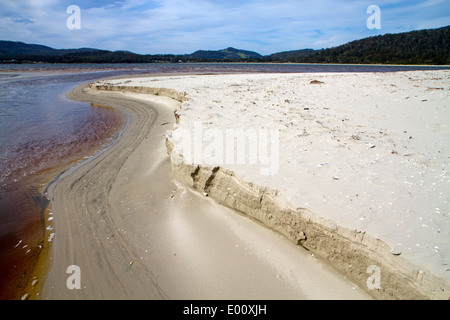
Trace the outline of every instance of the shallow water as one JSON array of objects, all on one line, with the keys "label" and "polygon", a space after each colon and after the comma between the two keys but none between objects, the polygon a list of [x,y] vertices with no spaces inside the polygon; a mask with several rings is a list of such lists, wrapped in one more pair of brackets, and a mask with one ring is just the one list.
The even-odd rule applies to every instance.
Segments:
[{"label": "shallow water", "polygon": [[65,98],[65,93],[79,84],[109,77],[136,74],[201,73],[268,72],[380,72],[431,69],[426,67],[347,66],[327,65],[267,64],[159,64],[77,65],[47,65],[43,64],[23,65],[0,65],[0,271],[0,299],[15,299],[21,297],[20,293],[33,269],[41,251],[44,240],[44,218],[43,211],[48,201],[40,194],[42,187],[62,170],[78,160],[94,152],[112,140],[125,123],[125,117],[112,109],[92,106],[88,104],[72,102]]},{"label": "shallow water", "polygon": [[62,77],[53,75],[40,77],[27,75],[13,77],[1,78],[0,97],[0,266],[2,272],[0,276],[0,298],[9,298],[13,292],[22,287],[21,279],[31,271],[42,248],[44,232],[43,211],[48,200],[38,192],[42,185],[52,178],[54,168],[62,168],[103,146],[125,124],[125,116],[114,110],[71,102],[64,97],[64,93],[68,91],[81,80],[76,77],[71,82],[66,76]]}]

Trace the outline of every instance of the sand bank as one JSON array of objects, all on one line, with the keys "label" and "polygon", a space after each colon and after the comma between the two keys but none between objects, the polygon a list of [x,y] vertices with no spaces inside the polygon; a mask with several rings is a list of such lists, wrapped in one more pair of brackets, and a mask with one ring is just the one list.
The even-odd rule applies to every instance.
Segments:
[{"label": "sand bank", "polygon": [[[449,105],[449,71],[422,71],[417,72],[350,74],[292,74],[184,76],[150,77],[98,82],[92,88],[110,91],[126,91],[128,96],[145,98],[142,87],[177,91],[183,103],[176,112],[178,122],[167,143],[169,151],[178,146],[176,155],[171,154],[172,168],[176,179],[227,206],[252,217],[327,260],[362,287],[366,287],[370,267],[379,268],[381,286],[367,291],[375,298],[420,298],[445,299],[449,297],[450,261],[449,225],[450,210],[449,202],[450,179],[449,170],[450,116]],[[253,157],[249,148],[240,164],[238,152],[229,158],[226,149],[226,137],[229,129],[249,135],[256,132],[258,139],[268,132],[279,135],[273,142],[278,142],[278,157],[270,158],[266,149],[263,158]],[[180,137],[190,134],[192,149],[180,148]],[[263,152],[261,143],[256,151]]]},{"label": "sand bank", "polygon": [[[279,235],[197,193],[174,180],[166,147],[167,130],[174,127],[174,110],[181,108],[181,102],[165,96],[145,95],[144,101],[116,92],[93,91],[80,86],[67,96],[72,99],[112,106],[128,115],[127,127],[113,145],[58,177],[48,188],[47,192],[51,202],[51,247],[49,272],[38,296],[29,298],[52,299],[352,299],[370,299],[365,292],[317,258]],[[69,290],[66,283],[70,275],[66,269],[73,265],[80,267],[81,288]]]}]

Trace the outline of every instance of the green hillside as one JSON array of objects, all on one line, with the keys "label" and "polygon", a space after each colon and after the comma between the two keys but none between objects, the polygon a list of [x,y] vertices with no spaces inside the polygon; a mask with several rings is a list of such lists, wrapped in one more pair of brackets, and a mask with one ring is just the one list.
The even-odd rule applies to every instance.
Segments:
[{"label": "green hillside", "polygon": [[222,60],[230,60],[228,61],[236,60],[257,59],[262,57],[261,55],[255,52],[251,51],[241,50],[230,47],[229,48],[217,51],[213,51],[199,50],[185,57],[203,60],[215,60],[213,61]]},{"label": "green hillside", "polygon": [[252,51],[241,50],[230,47],[226,49],[216,51],[200,50],[191,54],[179,55],[168,54],[152,55],[145,55],[137,54],[127,51],[114,51],[100,50],[88,48],[59,50],[40,45],[9,41],[0,41],[0,62],[13,62],[17,63],[28,62],[69,63],[143,63],[166,62],[261,62],[326,63],[355,64],[411,64],[450,65],[450,26],[442,28],[414,31],[396,34],[389,34],[371,37],[350,42],[337,47],[319,50],[305,49],[277,53],[265,56]]},{"label": "green hillside", "polygon": [[340,46],[319,51],[307,57],[297,57],[291,58],[291,62],[316,63],[344,63],[365,64],[432,64],[437,65],[450,64],[450,26],[442,28],[414,31],[396,34],[389,34],[371,37],[351,42]]},{"label": "green hillside", "polygon": [[28,56],[56,56],[61,55],[81,53],[97,51],[96,49],[87,48],[75,49],[55,49],[47,46],[35,44],[27,44],[22,42],[10,41],[0,41],[0,59],[11,59],[23,57]]}]

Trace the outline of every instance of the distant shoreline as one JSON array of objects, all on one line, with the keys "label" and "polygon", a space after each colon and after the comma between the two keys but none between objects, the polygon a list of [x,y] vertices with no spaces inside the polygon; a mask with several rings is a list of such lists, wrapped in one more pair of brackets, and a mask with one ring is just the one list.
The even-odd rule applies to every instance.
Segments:
[{"label": "distant shoreline", "polygon": [[200,65],[211,64],[239,64],[272,65],[305,65],[328,66],[370,66],[397,67],[409,67],[413,68],[417,67],[424,68],[441,68],[445,69],[450,68],[450,65],[424,64],[400,64],[374,63],[370,64],[362,63],[332,63],[286,62],[263,62],[265,61],[257,62],[235,61],[231,61],[191,62],[190,61],[184,62],[75,62],[71,63],[63,62],[31,62],[33,61],[25,62],[0,62],[0,65],[75,65],[79,64],[84,65],[126,65],[165,64],[172,64],[176,65],[181,64],[196,64]]}]

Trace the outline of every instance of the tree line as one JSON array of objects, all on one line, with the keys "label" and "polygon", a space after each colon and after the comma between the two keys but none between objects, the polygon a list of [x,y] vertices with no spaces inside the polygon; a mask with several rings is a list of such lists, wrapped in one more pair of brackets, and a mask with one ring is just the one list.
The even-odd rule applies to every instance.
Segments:
[{"label": "tree line", "polygon": [[223,55],[224,50],[216,52],[221,54],[216,54],[212,51],[199,51],[194,54],[188,55],[161,54],[155,55],[141,55],[126,51],[87,50],[73,51],[63,54],[36,54],[16,55],[2,61],[19,63],[32,62],[59,63],[167,63],[190,62],[241,62],[292,63],[331,63],[354,64],[417,64],[440,65],[450,65],[450,26],[444,28],[413,31],[404,33],[380,35],[350,42],[337,47],[319,50],[306,49],[279,53],[266,56]]}]

